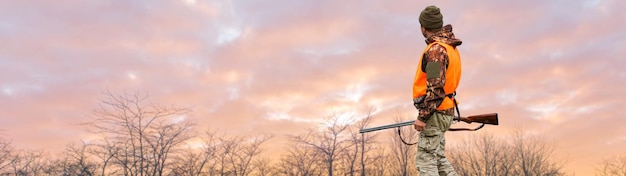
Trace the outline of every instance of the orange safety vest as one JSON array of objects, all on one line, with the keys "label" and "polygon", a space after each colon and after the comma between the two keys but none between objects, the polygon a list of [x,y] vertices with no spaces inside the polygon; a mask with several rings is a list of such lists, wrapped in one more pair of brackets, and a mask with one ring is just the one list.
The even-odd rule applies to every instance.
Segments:
[{"label": "orange safety vest", "polygon": [[[461,73],[461,62],[459,53],[456,48],[444,43],[440,42],[433,42],[428,45],[420,58],[420,61],[417,69],[413,87],[413,98],[417,98],[426,94],[427,86],[426,87],[427,78],[427,74],[424,72],[422,72],[422,61],[424,55],[432,45],[436,43],[446,48],[446,50],[449,60],[446,73],[446,78],[444,86],[444,91],[446,95],[450,95],[454,93],[460,81]],[[451,108],[455,106],[452,96],[446,96],[437,110],[445,110]]]}]

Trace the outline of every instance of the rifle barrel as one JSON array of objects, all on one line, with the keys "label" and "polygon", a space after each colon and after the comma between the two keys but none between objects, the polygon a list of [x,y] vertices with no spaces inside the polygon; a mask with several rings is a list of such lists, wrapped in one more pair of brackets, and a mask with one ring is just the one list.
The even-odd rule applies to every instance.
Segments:
[{"label": "rifle barrel", "polygon": [[393,124],[381,126],[364,129],[359,130],[359,133],[366,133],[381,130],[392,128],[407,126],[412,125],[415,123],[415,120],[411,121],[409,121]]}]

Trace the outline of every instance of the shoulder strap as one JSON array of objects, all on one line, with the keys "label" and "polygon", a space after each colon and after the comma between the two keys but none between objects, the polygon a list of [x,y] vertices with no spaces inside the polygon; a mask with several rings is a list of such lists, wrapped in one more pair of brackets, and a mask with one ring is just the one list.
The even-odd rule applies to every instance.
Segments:
[{"label": "shoulder strap", "polygon": [[408,143],[402,138],[401,133],[400,127],[398,127],[397,130],[399,136],[402,142],[407,145],[413,145],[417,144],[417,142],[413,143]]},{"label": "shoulder strap", "polygon": [[453,92],[453,93],[445,95],[449,98],[453,100],[454,104],[454,108],[455,108],[457,113],[457,117],[461,117],[459,107],[458,109],[458,104],[455,97],[456,95],[456,91]]}]

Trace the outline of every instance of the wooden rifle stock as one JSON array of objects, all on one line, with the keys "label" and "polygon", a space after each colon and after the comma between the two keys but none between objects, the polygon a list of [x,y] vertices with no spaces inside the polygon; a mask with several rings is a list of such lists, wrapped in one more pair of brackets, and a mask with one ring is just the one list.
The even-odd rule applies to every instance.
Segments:
[{"label": "wooden rifle stock", "polygon": [[483,124],[498,125],[498,117],[497,113],[487,113],[489,114],[484,114],[476,115],[465,117],[455,117],[454,120],[466,122],[466,123],[470,124],[473,122],[481,123]]},{"label": "wooden rifle stock", "polygon": [[489,114],[484,114],[476,115],[465,117],[455,117],[454,120],[466,122],[466,123],[470,124],[473,122],[481,123],[482,124],[478,127],[473,129],[463,128],[450,128],[449,131],[475,131],[481,129],[486,124],[494,125],[498,125],[498,117],[497,113],[487,113]]},{"label": "wooden rifle stock", "polygon": [[[496,125],[498,125],[498,117],[497,113],[487,113],[489,114],[484,114],[476,115],[465,117],[455,117],[454,120],[466,122],[466,123],[470,124],[474,122],[479,123],[482,125],[474,129],[460,128],[450,128],[449,131],[475,131],[482,128],[485,124]],[[386,125],[375,127],[364,129],[362,129],[358,132],[362,133],[366,133],[381,130],[406,126],[412,125],[416,121],[414,120],[412,121],[408,121],[394,124]]]}]

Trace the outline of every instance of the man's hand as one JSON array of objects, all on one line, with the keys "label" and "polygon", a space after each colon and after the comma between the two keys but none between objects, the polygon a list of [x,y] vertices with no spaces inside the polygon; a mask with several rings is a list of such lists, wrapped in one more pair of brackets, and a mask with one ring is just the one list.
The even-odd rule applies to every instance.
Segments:
[{"label": "man's hand", "polygon": [[414,124],[413,123],[415,130],[419,131],[423,131],[425,128],[426,124],[423,122],[419,120],[416,120]]}]

